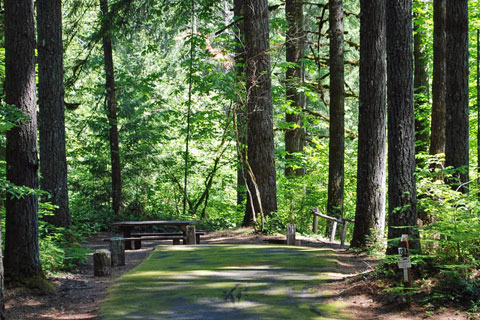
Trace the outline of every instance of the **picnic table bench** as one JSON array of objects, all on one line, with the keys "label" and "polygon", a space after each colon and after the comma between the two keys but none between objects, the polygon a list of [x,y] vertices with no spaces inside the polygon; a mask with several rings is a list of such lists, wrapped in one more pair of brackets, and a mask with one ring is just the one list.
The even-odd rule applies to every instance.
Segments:
[{"label": "picnic table bench", "polygon": [[[195,225],[199,221],[179,220],[159,220],[155,221],[127,221],[112,223],[111,226],[119,227],[125,241],[125,249],[141,249],[141,240],[173,240],[173,244],[179,244],[182,239],[184,244],[195,244],[200,243],[200,236],[204,235],[205,231],[195,231]],[[168,226],[177,227],[182,232],[162,232],[134,233],[132,232],[135,227],[151,227],[154,226]],[[131,245],[133,241],[134,246]]]}]

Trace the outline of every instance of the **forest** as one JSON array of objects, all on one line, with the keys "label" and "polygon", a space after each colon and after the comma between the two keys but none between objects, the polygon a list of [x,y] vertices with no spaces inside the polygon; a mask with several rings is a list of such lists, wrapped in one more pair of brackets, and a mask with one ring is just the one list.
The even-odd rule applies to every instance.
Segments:
[{"label": "forest", "polygon": [[[81,247],[82,240],[101,231],[109,231],[115,221],[199,220],[199,229],[213,231],[250,227],[261,234],[285,234],[287,224],[295,224],[298,234],[313,235],[314,207],[327,216],[356,221],[347,224],[346,237],[352,251],[379,255],[383,261],[379,273],[391,273],[397,261],[402,234],[409,234],[413,271],[422,278],[437,278],[438,299],[466,302],[470,310],[476,310],[480,301],[479,263],[480,259],[480,40],[480,0],[220,0],[3,0],[0,14],[0,207],[3,265],[0,269],[0,302],[3,306],[4,287],[48,285],[47,275],[63,270],[69,270],[86,261],[87,251]],[[332,223],[320,218],[318,232],[323,237],[331,233]]]}]

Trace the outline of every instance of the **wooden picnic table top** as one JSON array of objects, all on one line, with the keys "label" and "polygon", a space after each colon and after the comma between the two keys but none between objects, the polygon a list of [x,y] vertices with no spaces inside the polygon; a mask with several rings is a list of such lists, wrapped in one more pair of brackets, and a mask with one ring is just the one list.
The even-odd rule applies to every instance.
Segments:
[{"label": "wooden picnic table top", "polygon": [[196,224],[200,221],[194,220],[155,220],[153,221],[127,221],[117,222],[110,224],[113,226],[124,227],[145,226],[163,226],[167,225],[176,226],[184,226]]}]

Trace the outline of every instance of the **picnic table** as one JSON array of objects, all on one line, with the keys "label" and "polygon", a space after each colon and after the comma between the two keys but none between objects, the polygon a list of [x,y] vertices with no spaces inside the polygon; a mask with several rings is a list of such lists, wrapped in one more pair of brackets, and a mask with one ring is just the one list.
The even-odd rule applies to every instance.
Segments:
[{"label": "picnic table", "polygon": [[[194,220],[155,220],[153,221],[125,221],[112,223],[110,226],[119,227],[120,231],[125,239],[125,249],[132,250],[131,240],[135,241],[135,249],[139,249],[141,246],[142,237],[145,240],[159,240],[170,239],[174,240],[187,239],[187,229],[193,229],[193,234],[195,239],[198,239],[201,233],[195,231],[195,225],[200,221]],[[136,234],[132,233],[133,229],[137,227],[152,227],[155,226],[166,226],[177,227],[182,233],[138,233]],[[200,241],[195,241],[196,243]]]}]

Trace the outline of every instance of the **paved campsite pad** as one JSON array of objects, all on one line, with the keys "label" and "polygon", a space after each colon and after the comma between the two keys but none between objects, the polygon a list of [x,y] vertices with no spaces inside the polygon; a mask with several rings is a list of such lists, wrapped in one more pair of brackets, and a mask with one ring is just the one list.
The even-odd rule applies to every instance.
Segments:
[{"label": "paved campsite pad", "polygon": [[140,319],[203,319],[219,319],[348,319],[341,313],[339,303],[328,304],[324,301],[329,292],[322,292],[320,283],[330,279],[329,272],[336,272],[336,263],[334,252],[330,250],[307,247],[292,247],[276,245],[235,245],[159,246],[146,261],[130,272],[118,279],[112,287],[102,307],[102,313],[105,320]]}]

